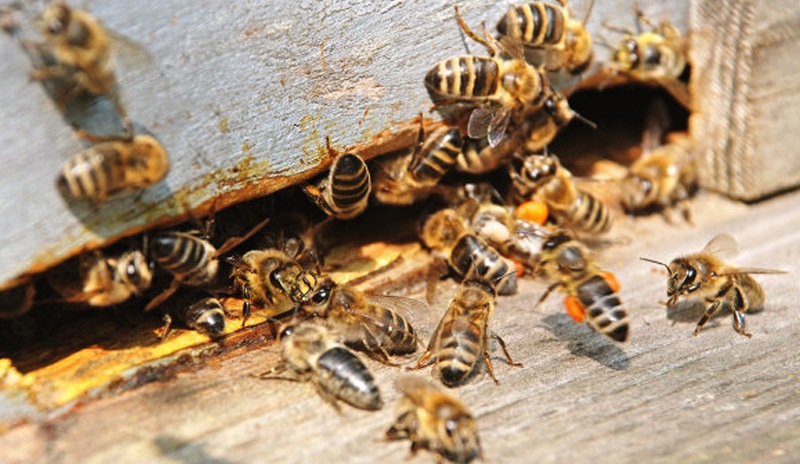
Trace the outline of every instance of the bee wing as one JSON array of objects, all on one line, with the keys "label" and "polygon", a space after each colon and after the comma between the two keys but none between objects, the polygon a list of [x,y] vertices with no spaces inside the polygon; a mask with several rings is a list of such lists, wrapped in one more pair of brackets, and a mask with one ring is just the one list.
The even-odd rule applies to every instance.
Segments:
[{"label": "bee wing", "polygon": [[491,147],[494,147],[498,145],[504,136],[510,120],[511,113],[508,108],[476,108],[472,112],[468,121],[467,133],[470,138],[475,139],[481,139],[486,137]]},{"label": "bee wing", "polygon": [[141,44],[130,38],[118,33],[112,31],[108,31],[111,41],[112,50],[115,61],[123,68],[127,70],[142,69],[150,68],[154,64],[154,59],[151,53]]},{"label": "bee wing", "polygon": [[487,139],[491,147],[495,147],[500,143],[504,136],[510,121],[511,112],[507,110],[501,110],[496,113],[488,128]]},{"label": "bee wing", "polygon": [[494,117],[495,113],[491,108],[475,108],[470,115],[468,122],[467,133],[468,136],[473,139],[482,139],[487,136],[490,123]]},{"label": "bee wing", "polygon": [[789,272],[782,270],[771,269],[748,267],[744,267],[740,268],[728,268],[722,271],[713,273],[717,276],[728,276],[750,274],[786,274]]},{"label": "bee wing", "polygon": [[713,237],[703,249],[702,253],[710,254],[720,258],[730,258],[736,256],[739,251],[738,244],[733,236],[727,233],[723,233]]},{"label": "bee wing", "polygon": [[439,389],[430,381],[418,375],[404,375],[397,378],[395,382],[396,387],[416,404],[422,404],[424,401],[425,395],[431,392],[439,391]]},{"label": "bee wing", "polygon": [[368,300],[372,303],[383,307],[396,313],[414,325],[418,322],[426,322],[431,317],[432,313],[430,306],[424,301],[398,296],[385,295],[367,294]]}]

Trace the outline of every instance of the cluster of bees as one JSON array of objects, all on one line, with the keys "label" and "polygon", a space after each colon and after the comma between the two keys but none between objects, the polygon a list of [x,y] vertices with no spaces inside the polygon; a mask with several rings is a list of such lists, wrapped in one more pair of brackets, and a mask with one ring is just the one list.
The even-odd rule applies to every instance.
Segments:
[{"label": "cluster of bees", "polygon": [[[551,283],[540,302],[557,288],[566,294],[564,307],[572,318],[619,344],[628,341],[630,325],[616,279],[595,259],[592,241],[612,228],[612,209],[577,180],[547,148],[559,131],[574,119],[595,125],[570,107],[565,83],[589,69],[594,57],[592,41],[583,21],[575,19],[565,0],[532,2],[510,8],[497,24],[497,35],[475,33],[454,11],[463,33],[487,49],[488,56],[466,55],[439,61],[424,77],[424,84],[443,121],[428,131],[420,118],[419,140],[413,147],[366,162],[356,154],[340,154],[322,179],[302,186],[302,192],[332,220],[351,220],[363,212],[371,202],[404,206],[425,200],[430,206],[420,222],[419,239],[433,254],[427,297],[431,302],[437,280],[447,272],[462,282],[412,370],[432,365],[435,375],[447,388],[465,385],[485,366],[490,377],[498,383],[490,358],[491,341],[496,339],[509,365],[518,367],[502,339],[488,328],[499,295],[514,294],[521,275],[541,276]],[[414,354],[422,343],[408,315],[431,310],[425,302],[397,296],[368,295],[347,283],[337,282],[326,271],[314,238],[321,224],[299,227],[295,236],[281,228],[278,217],[256,218],[244,233],[230,234],[220,245],[213,244],[213,220],[193,229],[148,231],[134,249],[88,253],[46,272],[43,280],[58,302],[86,307],[113,307],[149,295],[145,311],[167,306],[162,337],[166,337],[174,318],[188,328],[215,338],[223,335],[229,313],[218,297],[230,293],[242,297],[242,327],[254,307],[280,319],[281,363],[258,377],[312,382],[322,397],[338,408],[339,400],[361,409],[376,410],[384,406],[373,377],[355,349],[388,366],[401,366],[397,358]],[[42,64],[32,72],[35,80],[57,80],[56,104],[60,107],[89,96],[109,96],[125,122],[125,132],[109,141],[80,132],[96,144],[68,160],[57,176],[56,187],[70,200],[100,203],[111,195],[135,192],[160,181],[170,168],[166,150],[152,135],[134,133],[116,94],[108,33],[89,13],[55,1],[41,15],[43,41],[31,48]],[[665,135],[664,108],[656,104],[647,119],[641,157],[610,181],[618,189],[620,205],[631,214],[682,206],[689,221],[687,202],[697,181],[686,134]],[[713,314],[725,306],[733,312],[733,329],[749,338],[744,314],[764,303],[764,292],[751,275],[781,271],[733,267],[720,260],[737,245],[730,235],[720,235],[699,252],[665,263],[643,258],[667,269],[668,306],[683,296],[702,300],[707,309],[694,330],[696,335]],[[425,448],[452,462],[469,462],[482,455],[475,420],[461,401],[416,376],[407,376],[396,384],[403,394],[396,420],[386,433],[388,439],[410,439],[412,452]],[[685,46],[679,32],[666,21],[656,26],[639,12],[639,25],[649,25],[649,31],[626,31],[605,69],[610,75],[661,86],[687,107],[691,104],[680,76],[685,73]],[[21,316],[39,302],[33,280],[0,293],[3,319]],[[501,181],[463,183],[452,171],[472,176],[500,172]],[[269,227],[279,228],[281,237],[266,245],[250,246]],[[2,26],[11,34],[15,26],[6,17]]]}]

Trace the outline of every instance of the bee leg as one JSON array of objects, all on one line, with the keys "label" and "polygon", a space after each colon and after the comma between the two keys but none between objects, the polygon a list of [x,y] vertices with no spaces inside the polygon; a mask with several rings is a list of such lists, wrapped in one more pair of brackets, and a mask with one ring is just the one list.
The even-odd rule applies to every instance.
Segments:
[{"label": "bee leg", "polygon": [[507,349],[507,346],[503,339],[498,335],[492,332],[491,337],[497,341],[501,348],[506,358],[506,362],[511,366],[518,367],[523,367],[524,364],[513,361]]},{"label": "bee leg", "polygon": [[412,411],[407,411],[398,416],[395,421],[386,432],[385,436],[387,440],[398,440],[405,439],[410,437],[410,430],[412,430],[415,419],[415,415]]},{"label": "bee leg", "polygon": [[436,256],[428,269],[426,284],[426,300],[429,304],[433,302],[438,281],[446,272],[447,268],[447,264],[443,257],[439,256]]},{"label": "bee leg", "polygon": [[716,299],[711,305],[707,307],[702,317],[698,322],[696,327],[694,331],[694,336],[698,335],[702,328],[715,313],[719,310],[721,306],[721,301]]},{"label": "bee leg", "polygon": [[172,317],[167,313],[165,313],[162,318],[164,322],[164,326],[163,327],[160,335],[159,336],[160,340],[164,340],[169,333],[170,333],[172,322]]},{"label": "bee leg", "polygon": [[495,384],[500,384],[496,377],[494,373],[493,367],[491,363],[489,350],[488,349],[488,343],[483,355],[484,363],[492,380],[493,380]]},{"label": "bee leg", "polygon": [[243,318],[241,326],[242,328],[245,327],[248,318],[249,318],[251,310],[250,295],[250,289],[249,284],[245,283],[243,287],[243,297],[242,314]]},{"label": "bee leg", "polygon": [[339,404],[338,398],[333,394],[317,383],[313,383],[318,394],[324,401],[332,406],[336,411],[336,412],[341,414],[341,408]]},{"label": "bee leg", "polygon": [[559,281],[555,283],[551,284],[542,296],[537,303],[537,305],[538,305],[545,301],[547,298],[552,292],[554,290],[562,285]]},{"label": "bee leg", "polygon": [[420,357],[417,363],[414,367],[408,368],[406,369],[412,370],[416,370],[424,368],[432,364],[435,359],[432,359],[434,354],[432,351],[428,350]]},{"label": "bee leg", "polygon": [[148,312],[159,306],[172,296],[178,289],[180,286],[180,282],[177,280],[173,280],[169,287],[160,294],[153,298],[145,307],[145,312]]},{"label": "bee leg", "polygon": [[739,287],[740,286],[734,286],[733,290],[734,292],[734,296],[732,304],[733,314],[733,327],[735,331],[748,338],[752,338],[752,334],[747,332],[745,314],[748,308],[748,304],[746,298]]}]

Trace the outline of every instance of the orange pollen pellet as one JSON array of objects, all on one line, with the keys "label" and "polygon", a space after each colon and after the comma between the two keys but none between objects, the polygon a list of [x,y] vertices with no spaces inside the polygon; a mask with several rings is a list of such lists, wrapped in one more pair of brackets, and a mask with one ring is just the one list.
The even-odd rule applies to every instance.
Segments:
[{"label": "orange pollen pellet", "polygon": [[516,261],[517,260],[512,260],[516,273],[517,277],[521,277],[525,275],[526,269],[522,262]]},{"label": "orange pollen pellet", "polygon": [[615,293],[619,292],[621,287],[619,283],[614,274],[608,271],[604,271],[600,273],[608,284]]},{"label": "orange pollen pellet", "polygon": [[529,201],[521,203],[516,209],[515,213],[518,218],[532,222],[540,225],[544,224],[547,219],[549,213],[547,205],[543,203],[535,201]]},{"label": "orange pollen pellet", "polygon": [[567,313],[572,317],[572,319],[579,323],[583,322],[585,318],[585,309],[578,299],[575,297],[570,295],[565,298],[564,303],[565,308]]}]

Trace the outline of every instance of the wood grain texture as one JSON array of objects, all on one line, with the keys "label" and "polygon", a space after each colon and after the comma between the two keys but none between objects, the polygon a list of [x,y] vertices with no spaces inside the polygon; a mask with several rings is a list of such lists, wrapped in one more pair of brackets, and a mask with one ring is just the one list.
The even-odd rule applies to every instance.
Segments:
[{"label": "wood grain texture", "polygon": [[800,141],[800,96],[799,66],[795,58],[800,50],[800,6],[795,2],[772,1],[754,2],[746,0],[712,1],[699,0],[692,2],[690,13],[691,36],[692,88],[698,111],[691,119],[691,130],[702,173],[700,180],[704,186],[743,200],[754,200],[800,184],[800,157],[794,152]]},{"label": "wood grain texture", "polygon": [[[625,346],[615,345],[568,318],[557,294],[540,306],[533,306],[546,285],[540,280],[522,280],[519,295],[500,298],[491,328],[507,341],[511,355],[525,367],[514,369],[495,359],[498,387],[484,373],[453,393],[464,399],[477,416],[487,462],[796,462],[800,451],[800,362],[795,345],[800,332],[800,314],[796,309],[800,255],[799,209],[793,207],[800,197],[797,192],[753,206],[737,204],[708,193],[691,202],[697,225],[668,225],[659,217],[643,218],[627,225],[621,217],[615,242],[600,253],[603,265],[615,273],[622,285],[621,295],[631,317],[631,338]],[[250,375],[269,369],[277,360],[277,345],[256,351],[112,397],[86,404],[67,413],[58,412],[0,434],[0,456],[6,462],[291,462],[404,463],[408,455],[408,442],[384,443],[381,436],[393,419],[393,405],[400,395],[391,384],[400,371],[370,362],[387,406],[374,414],[345,407],[339,415],[307,385],[254,379]],[[658,302],[666,295],[664,271],[638,260],[639,255],[664,260],[701,249],[712,236],[722,232],[733,233],[743,250],[733,264],[783,269],[790,274],[758,277],[767,294],[766,310],[747,316],[753,339],[747,339],[732,331],[729,314],[714,319],[698,337],[691,334],[700,313],[686,304],[668,314]],[[438,290],[432,315],[418,315],[415,322],[422,337],[427,339],[456,286],[444,283]],[[422,453],[417,462],[433,462],[430,456]]]},{"label": "wood grain texture", "polygon": [[[385,1],[378,7],[370,1],[324,2],[225,2],[218,0],[186,3],[175,0],[141,1],[135,9],[111,0],[94,0],[87,6],[117,37],[118,78],[123,102],[133,122],[153,132],[168,150],[173,164],[168,178],[136,195],[114,197],[98,207],[66,202],[55,193],[54,176],[64,161],[81,148],[51,102],[45,98],[38,84],[27,81],[31,68],[14,41],[5,35],[0,36],[0,55],[7,64],[0,76],[1,87],[16,90],[2,94],[0,156],[13,164],[0,172],[0,192],[4,193],[0,218],[0,287],[24,272],[38,272],[82,250],[95,248],[148,227],[166,225],[185,218],[184,204],[194,209],[198,215],[208,211],[214,198],[218,208],[274,191],[317,174],[331,162],[324,144],[327,136],[337,152],[350,148],[370,157],[413,143],[416,126],[403,125],[431,106],[421,78],[439,60],[466,53],[483,54],[482,46],[464,41],[454,19],[452,1]],[[631,26],[634,18],[630,2],[596,2],[588,24],[591,31],[602,31],[602,21]],[[484,19],[490,29],[506,10],[506,3],[469,0],[460,2],[463,18],[476,29]],[[667,16],[684,29],[688,1],[658,2],[653,0],[638,3],[652,18]],[[19,21],[32,22],[41,4],[27,1]],[[582,18],[587,4],[577,1],[571,6]],[[598,61],[605,59],[608,52],[598,47]]]}]

